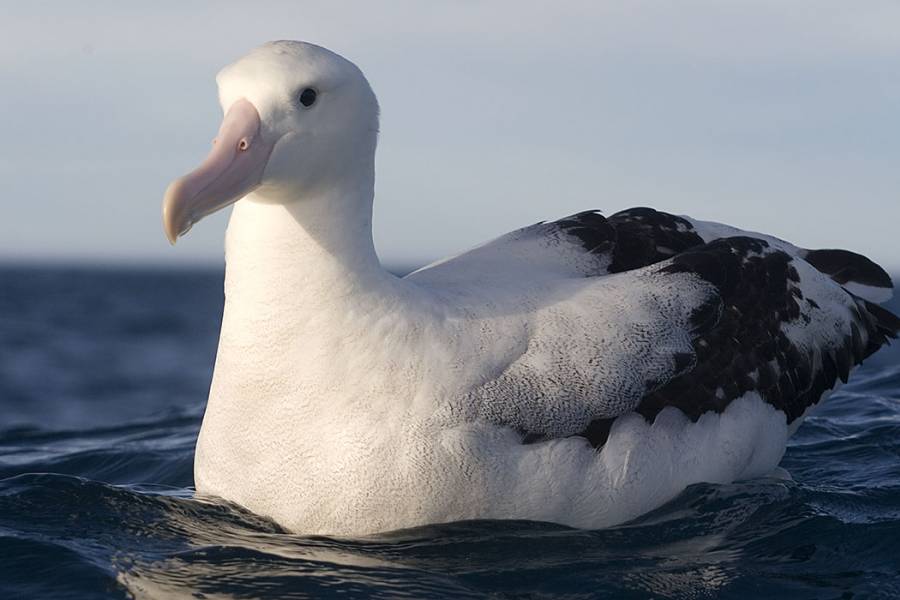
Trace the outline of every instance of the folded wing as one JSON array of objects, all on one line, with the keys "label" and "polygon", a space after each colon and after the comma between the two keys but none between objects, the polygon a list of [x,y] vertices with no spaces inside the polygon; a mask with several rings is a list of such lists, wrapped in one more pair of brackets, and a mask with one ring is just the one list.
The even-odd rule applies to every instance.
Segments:
[{"label": "folded wing", "polygon": [[851,369],[897,334],[900,319],[852,291],[852,283],[880,298],[892,289],[890,279],[875,263],[848,251],[809,251],[761,234],[735,235],[739,230],[646,209],[630,209],[606,219],[594,211],[521,229],[451,260],[418,271],[409,277],[427,285],[466,289],[462,296],[477,314],[480,303],[496,308],[490,297],[503,286],[521,290],[522,351],[487,374],[452,412],[469,420],[484,420],[517,429],[525,443],[580,434],[597,447],[603,444],[614,418],[635,410],[650,420],[671,405],[695,420],[708,411],[722,412],[733,400],[752,394],[782,411],[790,424],[848,376]]}]

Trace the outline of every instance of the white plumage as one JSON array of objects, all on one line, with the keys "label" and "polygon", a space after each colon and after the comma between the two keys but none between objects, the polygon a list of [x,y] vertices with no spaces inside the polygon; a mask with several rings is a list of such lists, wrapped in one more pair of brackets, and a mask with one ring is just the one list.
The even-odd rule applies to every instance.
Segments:
[{"label": "white plumage", "polygon": [[[209,212],[236,201],[226,239],[226,303],[213,383],[196,453],[197,493],[223,497],[303,533],[356,534],[469,518],[537,519],[590,528],[618,524],[664,503],[695,481],[725,482],[769,474],[778,466],[789,432],[843,373],[846,360],[855,365],[897,328],[888,315],[843,289],[834,273],[805,262],[806,251],[779,240],[711,224],[640,209],[605,218],[594,211],[528,227],[399,279],[381,269],[370,236],[378,104],[358,68],[325,49],[297,41],[265,45],[219,73],[220,98],[227,115],[212,156],[199,170],[173,184],[165,198],[165,226],[172,240]],[[857,254],[836,255],[857,269],[848,277],[884,295],[883,271]],[[746,316],[751,306],[766,310],[753,326]],[[724,355],[731,358],[721,369],[713,362]]]}]

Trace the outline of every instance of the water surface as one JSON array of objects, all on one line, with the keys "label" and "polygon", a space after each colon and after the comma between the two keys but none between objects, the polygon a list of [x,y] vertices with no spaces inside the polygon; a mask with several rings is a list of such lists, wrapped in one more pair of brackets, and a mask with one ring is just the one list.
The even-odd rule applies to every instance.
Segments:
[{"label": "water surface", "polygon": [[333,597],[420,598],[744,598],[748,597],[835,598],[900,597],[900,345],[878,354],[796,433],[782,463],[794,480],[766,479],[727,485],[695,485],[664,507],[631,523],[601,531],[580,531],[546,523],[483,521],[431,526],[360,539],[297,536],[237,507],[192,499],[193,448],[211,375],[222,305],[221,273],[214,270],[156,271],[152,270],[0,268],[0,557],[0,598],[311,598]]}]

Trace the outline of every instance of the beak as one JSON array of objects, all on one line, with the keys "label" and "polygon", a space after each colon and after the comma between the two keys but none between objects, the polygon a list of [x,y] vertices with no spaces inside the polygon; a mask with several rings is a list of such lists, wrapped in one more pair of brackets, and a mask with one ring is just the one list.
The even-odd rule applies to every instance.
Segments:
[{"label": "beak", "polygon": [[261,136],[261,121],[256,107],[246,99],[240,99],[229,108],[225,115],[211,152],[198,168],[171,183],[165,193],[162,209],[163,226],[167,239],[173,244],[200,219],[233,203],[260,186],[263,174],[274,144]]}]

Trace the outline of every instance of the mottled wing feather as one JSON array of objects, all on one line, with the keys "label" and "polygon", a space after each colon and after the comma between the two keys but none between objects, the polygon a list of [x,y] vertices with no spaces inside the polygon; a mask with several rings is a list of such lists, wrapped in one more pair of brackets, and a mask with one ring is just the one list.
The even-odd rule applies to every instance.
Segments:
[{"label": "mottled wing feather", "polygon": [[667,406],[675,406],[694,420],[707,411],[721,412],[735,399],[753,392],[786,414],[789,423],[799,418],[856,365],[898,333],[900,319],[866,299],[879,300],[889,297],[893,285],[884,270],[863,256],[843,250],[806,250],[769,235],[744,232],[729,226],[676,216],[647,208],[633,208],[605,218],[595,210],[521,229],[451,260],[412,273],[411,279],[443,285],[520,281],[536,282],[588,277],[597,283],[589,294],[557,308],[545,326],[535,328],[528,351],[468,399],[475,413],[469,415],[519,429],[526,444],[565,435],[582,435],[595,446],[603,445],[616,416],[634,410],[652,420]]},{"label": "mottled wing feather", "polygon": [[697,366],[644,397],[637,411],[652,420],[665,406],[676,406],[694,420],[707,411],[721,412],[733,400],[749,392],[756,392],[766,401],[785,413],[789,423],[799,417],[840,380],[846,382],[850,370],[896,334],[898,322],[890,313],[843,290],[825,275],[800,259],[773,248],[763,240],[743,237],[718,240],[675,257],[664,269],[668,272],[697,271],[697,263],[707,262],[714,266],[703,269],[715,273],[723,308],[718,323],[694,339]]},{"label": "mottled wing feather", "polygon": [[599,418],[611,418],[634,410],[642,398],[674,377],[691,369],[696,361],[692,340],[717,321],[722,302],[714,285],[692,272],[665,272],[662,263],[619,274],[570,282],[567,292],[551,302],[541,303],[527,313],[525,350],[481,384],[470,390],[455,413],[469,420],[483,420],[517,429],[530,441],[578,434]]},{"label": "mottled wing feather", "polygon": [[551,222],[543,222],[517,230],[457,256],[424,267],[408,276],[412,280],[446,285],[450,283],[505,280],[528,277],[538,280],[549,280],[570,277],[592,277],[636,269],[668,259],[682,252],[722,238],[749,237],[760,239],[791,256],[803,259],[856,295],[874,302],[884,302],[891,298],[893,286],[890,276],[878,265],[864,256],[845,250],[807,250],[770,235],[743,230],[723,224],[670,214],[645,207],[637,207],[618,212],[607,218],[595,210],[582,212]]}]

